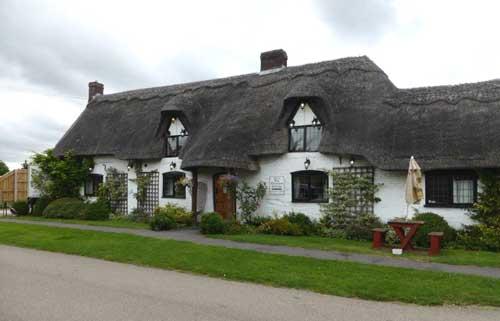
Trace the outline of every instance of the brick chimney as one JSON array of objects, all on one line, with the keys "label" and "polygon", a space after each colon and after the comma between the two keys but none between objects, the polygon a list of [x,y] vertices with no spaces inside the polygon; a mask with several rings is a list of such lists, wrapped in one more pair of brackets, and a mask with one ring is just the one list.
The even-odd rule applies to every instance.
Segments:
[{"label": "brick chimney", "polygon": [[99,95],[103,95],[104,85],[96,81],[92,82],[91,81],[88,85],[89,87],[89,91],[88,102],[90,102],[94,97],[95,96],[99,94]]},{"label": "brick chimney", "polygon": [[260,57],[261,61],[261,71],[278,68],[285,67],[287,66],[287,60],[288,58],[286,52],[282,49],[276,49],[278,50],[274,50],[261,53]]}]

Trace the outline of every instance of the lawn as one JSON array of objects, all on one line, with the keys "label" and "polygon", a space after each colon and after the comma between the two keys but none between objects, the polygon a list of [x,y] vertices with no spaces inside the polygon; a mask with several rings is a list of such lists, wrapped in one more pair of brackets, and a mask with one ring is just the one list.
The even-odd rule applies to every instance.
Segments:
[{"label": "lawn", "polygon": [[[376,255],[393,256],[388,249],[382,250],[375,250],[371,248],[371,243],[366,241],[359,241],[329,238],[313,236],[283,236],[259,234],[243,234],[241,235],[216,235],[211,237],[230,240],[240,242],[276,245],[280,245],[313,249],[328,250],[332,250],[342,252],[368,254]],[[405,253],[402,257],[409,259],[420,261],[444,263],[458,265],[472,265],[486,267],[500,267],[500,253],[481,251],[469,251],[457,249],[448,249],[442,251],[440,256],[433,257],[429,257],[425,251]]]},{"label": "lawn", "polygon": [[101,226],[122,228],[143,229],[149,229],[149,225],[145,223],[140,223],[131,221],[125,218],[113,218],[109,220],[103,221],[94,221],[74,219],[64,219],[48,218],[37,216],[0,216],[0,219],[9,219],[14,218],[14,219],[31,221],[52,222],[71,224],[78,224],[94,226]]},{"label": "lawn", "polygon": [[166,269],[178,270],[220,278],[315,291],[320,293],[382,301],[396,301],[428,305],[446,304],[467,305],[483,305],[500,306],[500,280],[481,277],[360,264],[351,262],[320,260],[309,258],[269,254],[170,240],[164,240],[124,234],[109,233],[62,228],[0,222],[0,243],[4,244],[79,255],[114,261]]}]

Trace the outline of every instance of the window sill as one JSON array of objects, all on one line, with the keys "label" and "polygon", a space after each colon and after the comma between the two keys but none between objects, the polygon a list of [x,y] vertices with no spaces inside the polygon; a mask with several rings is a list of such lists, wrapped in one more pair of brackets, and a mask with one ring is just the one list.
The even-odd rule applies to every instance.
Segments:
[{"label": "window sill", "polygon": [[316,201],[300,200],[292,200],[292,203],[298,203],[315,204],[326,203],[330,202],[328,200]]},{"label": "window sill", "polygon": [[463,209],[470,208],[474,205],[472,204],[424,204],[424,207],[427,208],[461,208]]}]

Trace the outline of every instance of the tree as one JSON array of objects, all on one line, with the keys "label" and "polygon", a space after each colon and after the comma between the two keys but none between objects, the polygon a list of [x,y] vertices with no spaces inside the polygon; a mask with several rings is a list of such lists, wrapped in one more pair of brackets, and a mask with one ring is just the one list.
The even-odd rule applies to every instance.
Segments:
[{"label": "tree", "polygon": [[54,199],[65,197],[80,197],[80,189],[88,176],[89,168],[93,167],[93,162],[89,159],[76,158],[72,152],[68,152],[61,158],[55,156],[51,148],[42,153],[38,153],[33,156],[33,163],[38,169],[34,170],[32,176],[33,184],[40,192],[44,196]]},{"label": "tree", "polygon": [[9,172],[9,168],[8,167],[4,162],[0,160],[0,176],[5,174]]}]

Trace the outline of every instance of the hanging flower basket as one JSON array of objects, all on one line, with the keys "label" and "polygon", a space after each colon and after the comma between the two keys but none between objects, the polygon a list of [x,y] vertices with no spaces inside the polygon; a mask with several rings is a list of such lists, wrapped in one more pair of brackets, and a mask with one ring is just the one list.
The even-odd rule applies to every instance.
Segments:
[{"label": "hanging flower basket", "polygon": [[222,186],[225,190],[228,190],[232,192],[235,192],[238,185],[241,179],[239,176],[237,176],[229,174],[223,174],[225,175],[221,175],[219,179],[221,180]]},{"label": "hanging flower basket", "polygon": [[192,187],[192,179],[188,178],[184,176],[185,177],[182,177],[178,180],[176,181],[176,185],[182,187],[188,187],[190,190]]}]

